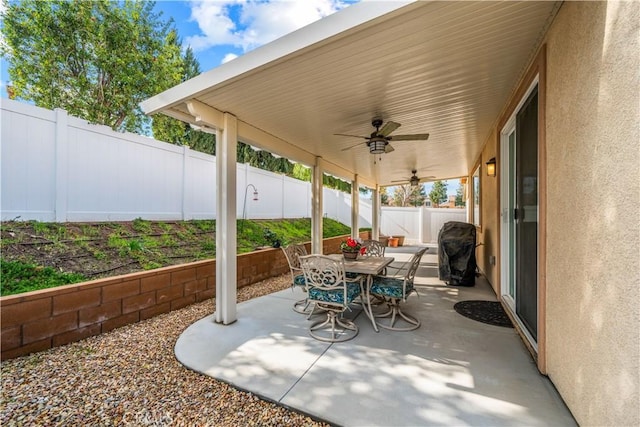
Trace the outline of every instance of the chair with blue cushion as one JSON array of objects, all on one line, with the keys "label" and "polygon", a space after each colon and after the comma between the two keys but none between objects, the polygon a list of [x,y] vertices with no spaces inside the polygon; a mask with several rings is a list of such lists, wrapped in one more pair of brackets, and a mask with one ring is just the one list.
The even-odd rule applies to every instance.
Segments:
[{"label": "chair with blue cushion", "polygon": [[[376,320],[377,325],[385,329],[396,331],[408,331],[417,329],[420,325],[420,321],[416,318],[402,311],[400,305],[401,302],[406,302],[407,297],[412,293],[417,292],[414,287],[414,279],[422,257],[428,248],[425,247],[416,252],[413,256],[404,266],[399,268],[397,273],[404,272],[404,275],[374,276],[370,289],[370,294],[383,299],[387,303],[388,311],[380,314],[375,314],[376,319],[383,318],[390,318],[389,323],[383,323]],[[395,326],[396,321],[400,318],[410,325],[408,326]]]},{"label": "chair with blue cushion", "polygon": [[[300,263],[300,257],[308,254],[304,244],[293,244],[281,248],[283,251],[288,262],[292,278],[292,289],[298,287],[306,292],[306,283]],[[297,313],[310,315],[313,311],[313,307],[310,307],[310,304],[307,298],[295,302],[292,309]]]},{"label": "chair with blue cushion", "polygon": [[349,309],[349,305],[362,293],[363,275],[352,279],[347,278],[345,274],[344,260],[321,255],[310,255],[300,257],[301,265],[306,281],[309,302],[315,303],[317,307],[326,311],[326,318],[315,322],[309,327],[309,334],[317,340],[329,342],[342,342],[354,338],[359,332],[358,326],[352,321],[343,317],[342,314]]}]

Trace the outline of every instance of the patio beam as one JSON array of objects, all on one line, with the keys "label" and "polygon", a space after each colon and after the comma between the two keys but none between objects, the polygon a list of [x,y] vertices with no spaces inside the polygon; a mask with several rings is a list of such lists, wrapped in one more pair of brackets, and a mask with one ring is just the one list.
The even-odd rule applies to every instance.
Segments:
[{"label": "patio beam", "polygon": [[196,125],[204,125],[216,128],[224,128],[225,113],[224,113],[219,110],[194,99],[193,99],[186,102],[187,109],[192,116]]},{"label": "patio beam", "polygon": [[299,163],[312,167],[316,161],[315,155],[262,130],[248,123],[238,120],[238,137],[241,141],[250,145],[281,156]]}]

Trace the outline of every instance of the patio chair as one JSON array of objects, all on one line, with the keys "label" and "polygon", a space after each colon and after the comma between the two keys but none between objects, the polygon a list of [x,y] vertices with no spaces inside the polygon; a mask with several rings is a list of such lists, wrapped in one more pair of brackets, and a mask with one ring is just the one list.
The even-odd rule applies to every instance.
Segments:
[{"label": "patio chair", "polygon": [[385,253],[385,246],[380,242],[376,240],[364,240],[362,244],[366,249],[365,256],[373,256],[384,257]]},{"label": "patio chair", "polygon": [[[420,325],[420,321],[416,318],[402,311],[400,305],[401,302],[406,302],[407,297],[412,293],[417,292],[414,287],[414,278],[422,257],[428,248],[425,247],[416,252],[410,260],[401,267],[389,267],[389,269],[397,269],[396,275],[386,276],[375,276],[372,281],[371,287],[369,292],[370,294],[384,299],[388,306],[388,311],[383,313],[374,315],[376,319],[391,317],[388,324],[382,323],[376,320],[376,324],[382,328],[395,331],[409,331],[417,329]],[[406,327],[398,327],[394,324],[399,316],[410,325]],[[404,271],[404,275],[397,274]]]},{"label": "patio chair", "polygon": [[[304,244],[292,244],[285,247],[281,247],[289,264],[292,280],[292,289],[299,287],[306,292],[306,282],[300,263],[300,257],[308,254]],[[307,298],[294,302],[293,309],[297,313],[310,315],[313,311]]]},{"label": "patio chair", "polygon": [[326,318],[315,322],[309,326],[309,335],[318,340],[328,342],[343,342],[354,338],[359,332],[358,326],[352,321],[343,317],[342,314],[349,309],[349,305],[361,294],[363,276],[358,276],[352,280],[345,277],[344,261],[322,255],[309,255],[300,257],[301,266],[307,283],[308,300],[316,304],[316,306],[326,311]]}]

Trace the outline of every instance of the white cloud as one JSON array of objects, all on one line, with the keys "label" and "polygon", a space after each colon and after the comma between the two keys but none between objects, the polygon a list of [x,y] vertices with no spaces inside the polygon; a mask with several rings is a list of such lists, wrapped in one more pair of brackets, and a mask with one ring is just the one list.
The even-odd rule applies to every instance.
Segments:
[{"label": "white cloud", "polygon": [[191,19],[196,21],[202,33],[185,39],[185,44],[190,45],[196,51],[202,51],[214,46],[223,45],[231,45],[239,48],[246,52],[333,13],[347,5],[341,0],[234,0],[218,1],[196,0],[191,3]]},{"label": "white cloud", "polygon": [[233,53],[227,53],[223,58],[221,62],[223,64],[228,62],[238,57],[238,55]]}]

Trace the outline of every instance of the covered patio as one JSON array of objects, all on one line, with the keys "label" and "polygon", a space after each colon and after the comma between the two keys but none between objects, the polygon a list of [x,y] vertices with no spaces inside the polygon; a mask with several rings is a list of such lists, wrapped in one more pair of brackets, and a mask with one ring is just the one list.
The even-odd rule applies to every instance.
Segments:
[{"label": "covered patio", "polygon": [[[488,425],[566,426],[577,425],[548,378],[539,373],[533,360],[514,329],[485,324],[462,316],[453,309],[455,302],[467,300],[495,300],[495,294],[484,278],[478,278],[475,287],[451,287],[438,280],[436,250],[432,247],[423,258],[415,282],[420,295],[409,298],[405,308],[423,322],[421,328],[410,332],[374,331],[367,317],[358,309],[349,314],[360,328],[360,333],[351,341],[332,344],[316,341],[308,335],[309,320],[291,309],[293,302],[303,296],[299,291],[286,290],[238,304],[238,322],[225,326],[215,323],[213,316],[206,317],[186,329],[177,342],[175,350],[178,360],[189,368],[332,424],[347,426]],[[387,253],[401,263],[408,260],[417,247],[387,248]]]},{"label": "covered patio", "polygon": [[321,253],[323,202],[322,180],[325,173],[352,182],[352,237],[358,236],[359,187],[372,189],[372,239],[379,239],[380,187],[410,182],[470,177],[473,169],[479,169],[482,150],[504,106],[515,91],[560,6],[560,2],[460,2],[382,1],[357,3],[161,93],[140,104],[146,114],[162,113],[186,122],[199,129],[216,134],[217,189],[216,194],[216,322],[232,325],[237,319],[235,300],[236,268],[236,149],[238,140],[312,168],[311,251]]}]

